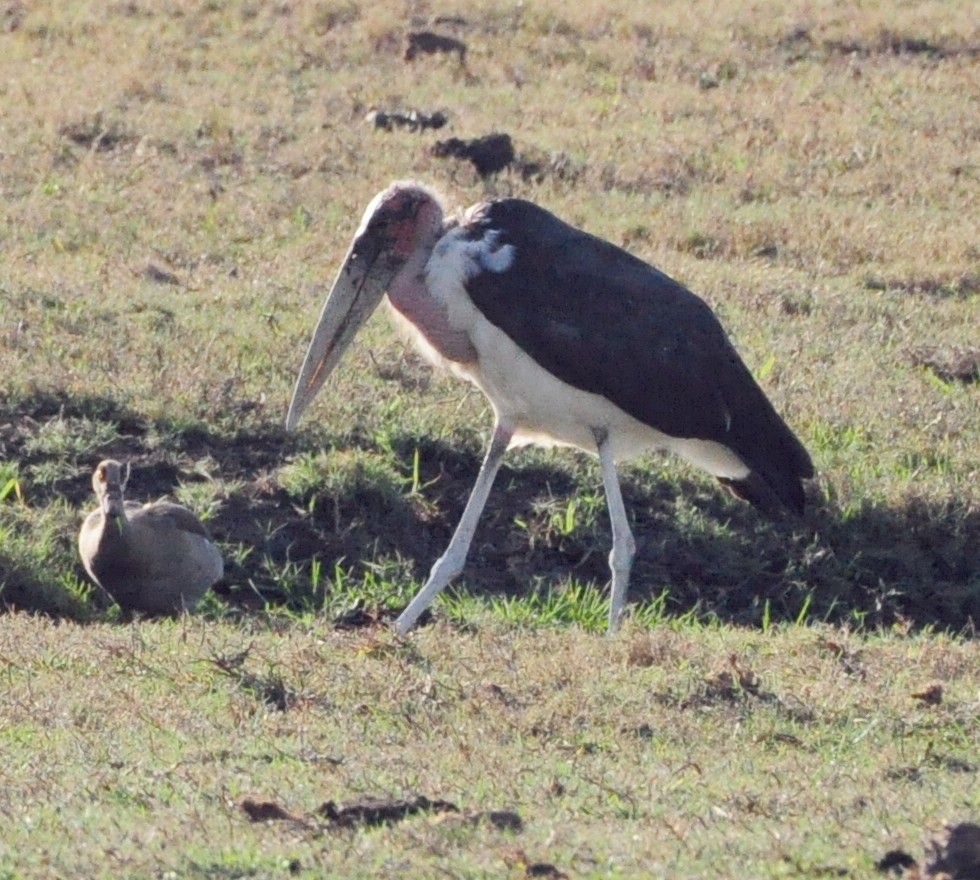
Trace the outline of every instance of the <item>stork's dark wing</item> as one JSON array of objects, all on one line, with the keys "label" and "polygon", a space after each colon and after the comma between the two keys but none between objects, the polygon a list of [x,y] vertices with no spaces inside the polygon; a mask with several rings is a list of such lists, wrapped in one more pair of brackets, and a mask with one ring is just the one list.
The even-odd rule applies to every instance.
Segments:
[{"label": "stork's dark wing", "polygon": [[467,282],[467,290],[480,311],[544,368],[573,387],[602,395],[635,418],[670,436],[711,440],[727,446],[740,456],[764,485],[733,485],[733,489],[761,506],[770,506],[765,489],[791,510],[803,510],[802,480],[814,474],[808,453],[774,409],[737,354],[710,308],[697,296],[666,275],[614,245],[575,229],[541,208],[523,200],[509,199],[488,203],[469,224],[470,235],[478,239],[496,229],[496,245],[513,245],[515,259],[504,273],[485,269]]}]

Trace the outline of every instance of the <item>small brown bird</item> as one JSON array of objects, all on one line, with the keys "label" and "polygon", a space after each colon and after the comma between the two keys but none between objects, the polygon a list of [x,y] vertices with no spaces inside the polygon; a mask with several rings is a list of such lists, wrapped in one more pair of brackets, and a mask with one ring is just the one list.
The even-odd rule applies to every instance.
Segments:
[{"label": "small brown bird", "polygon": [[152,615],[173,614],[185,609],[193,609],[211,585],[223,576],[223,560],[198,518],[186,507],[162,500],[142,505],[124,500],[124,492],[129,476],[129,468],[114,460],[103,460],[94,470],[92,484],[100,506],[86,517],[79,534],[79,554],[90,577],[111,595],[124,611]]}]

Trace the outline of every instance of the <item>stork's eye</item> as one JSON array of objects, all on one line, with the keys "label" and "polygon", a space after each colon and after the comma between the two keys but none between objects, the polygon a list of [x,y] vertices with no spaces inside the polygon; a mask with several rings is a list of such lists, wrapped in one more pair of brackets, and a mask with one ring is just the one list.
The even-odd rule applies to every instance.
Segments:
[{"label": "stork's eye", "polygon": [[389,226],[409,220],[414,218],[418,211],[419,205],[419,200],[406,193],[400,193],[384,206],[384,212],[381,218],[385,225]]},{"label": "stork's eye", "polygon": [[409,200],[405,200],[397,204],[392,211],[391,217],[389,218],[389,222],[401,222],[412,218],[415,213],[415,203]]}]

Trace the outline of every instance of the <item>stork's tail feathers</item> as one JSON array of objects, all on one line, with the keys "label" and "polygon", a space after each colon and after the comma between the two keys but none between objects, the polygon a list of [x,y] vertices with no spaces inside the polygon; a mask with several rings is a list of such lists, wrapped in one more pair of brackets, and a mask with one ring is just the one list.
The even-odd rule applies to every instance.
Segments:
[{"label": "stork's tail feathers", "polygon": [[784,481],[779,491],[757,472],[753,471],[746,478],[734,479],[719,477],[719,482],[727,488],[735,496],[750,503],[764,514],[772,518],[776,518],[788,510],[797,515],[803,515],[805,504],[805,497],[800,479]]},{"label": "stork's tail feathers", "polygon": [[760,454],[748,457],[751,470],[745,478],[735,479],[719,477],[719,481],[738,497],[747,501],[771,518],[788,511],[802,516],[805,506],[805,495],[803,481],[814,476],[814,469],[811,458],[800,441],[778,416],[772,411],[773,421]]}]

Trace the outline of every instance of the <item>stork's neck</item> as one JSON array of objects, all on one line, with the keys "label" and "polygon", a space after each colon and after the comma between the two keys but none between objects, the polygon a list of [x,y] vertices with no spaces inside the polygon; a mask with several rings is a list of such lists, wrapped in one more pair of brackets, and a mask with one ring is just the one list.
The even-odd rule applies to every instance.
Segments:
[{"label": "stork's neck", "polygon": [[397,306],[399,300],[413,295],[416,285],[420,283],[424,284],[425,269],[433,249],[441,236],[441,230],[434,230],[420,237],[390,284],[388,290],[388,294],[393,304]]},{"label": "stork's neck", "polygon": [[429,287],[427,268],[433,250],[446,231],[441,222],[438,226],[428,229],[416,239],[416,246],[389,286],[388,295],[391,305],[440,356],[458,363],[474,363],[478,354],[467,334],[451,325],[445,304],[433,295]]},{"label": "stork's neck", "polygon": [[412,302],[420,295],[420,287],[424,287],[425,268],[437,243],[445,233],[442,208],[434,198],[428,198],[419,206],[417,215],[411,223],[405,223],[402,228],[411,232],[401,240],[410,242],[406,248],[402,243],[396,249],[397,259],[402,260],[402,265],[390,283],[388,289],[389,299],[396,308],[404,313],[403,304],[410,308]]}]

